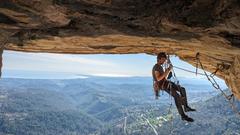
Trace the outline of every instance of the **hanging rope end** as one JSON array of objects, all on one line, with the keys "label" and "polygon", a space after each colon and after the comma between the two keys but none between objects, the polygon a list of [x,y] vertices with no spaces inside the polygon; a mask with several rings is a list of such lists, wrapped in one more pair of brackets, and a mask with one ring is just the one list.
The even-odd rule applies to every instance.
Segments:
[{"label": "hanging rope end", "polygon": [[197,51],[196,58],[196,75],[197,77],[198,71],[199,58],[200,53],[198,52]]}]

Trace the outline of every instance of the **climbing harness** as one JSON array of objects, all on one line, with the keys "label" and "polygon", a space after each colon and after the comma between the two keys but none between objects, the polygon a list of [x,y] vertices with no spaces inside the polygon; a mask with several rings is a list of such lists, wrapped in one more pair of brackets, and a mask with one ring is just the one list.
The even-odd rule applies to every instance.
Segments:
[{"label": "climbing harness", "polygon": [[238,111],[236,105],[235,107],[234,100],[235,102],[234,96],[233,94],[229,95],[228,95],[222,90],[217,82],[214,77],[217,73],[219,70],[223,70],[224,69],[224,65],[220,66],[222,65],[218,65],[217,69],[214,71],[216,72],[214,72],[209,75],[206,72],[201,61],[199,57],[200,57],[200,53],[198,53],[196,55],[196,59],[197,64],[198,66],[198,62],[203,71],[205,76],[206,76],[208,80],[217,91],[218,89],[221,93],[226,99],[229,103],[233,111],[240,116],[240,112]]}]

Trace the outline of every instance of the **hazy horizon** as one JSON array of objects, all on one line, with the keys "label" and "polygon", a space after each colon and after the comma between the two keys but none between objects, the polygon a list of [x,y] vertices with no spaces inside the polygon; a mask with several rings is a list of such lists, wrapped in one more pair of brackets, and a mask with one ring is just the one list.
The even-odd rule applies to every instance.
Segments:
[{"label": "hazy horizon", "polygon": [[[151,72],[152,68],[156,62],[156,56],[144,54],[99,54],[89,55],[64,54],[42,53],[32,53],[9,51],[4,51],[3,58],[3,77],[9,76],[13,77],[13,76],[17,77],[25,73],[32,73],[32,75],[28,74],[27,75],[33,76],[36,78],[35,74],[38,75],[37,73],[46,73],[47,76],[52,73],[56,73],[65,75],[68,74],[73,75],[77,74],[84,75],[103,76],[118,77],[124,77],[141,76],[145,77],[147,76],[151,76]],[[180,67],[193,71],[195,71],[195,67],[181,60],[177,57],[171,55],[171,60],[174,65]],[[203,76],[192,74],[178,69],[174,69],[178,77],[198,78],[202,78]],[[203,72],[200,69],[199,72]]]},{"label": "hazy horizon", "polygon": [[[3,63],[2,78],[12,78],[35,79],[75,79],[79,78],[83,79],[91,76],[96,77],[151,77],[151,71],[153,66],[156,62],[156,56],[149,55],[145,54],[126,54],[122,55],[118,54],[101,54],[87,55],[65,54],[39,53],[30,53],[10,51],[4,51],[3,58]],[[188,80],[195,83],[201,82],[208,83],[205,76],[197,75],[174,68],[174,72],[175,71],[178,78],[185,78],[184,80],[190,79]],[[174,66],[181,67],[193,71],[197,69],[188,63],[181,60],[175,56],[170,56],[171,60]],[[221,84],[219,85],[226,87],[225,81],[217,77],[217,81]],[[201,68],[198,72],[202,73]]]}]

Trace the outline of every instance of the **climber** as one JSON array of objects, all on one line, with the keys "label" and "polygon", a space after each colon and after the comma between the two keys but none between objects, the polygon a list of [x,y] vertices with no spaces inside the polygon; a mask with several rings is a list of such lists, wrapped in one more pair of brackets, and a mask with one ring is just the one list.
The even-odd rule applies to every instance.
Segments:
[{"label": "climber", "polygon": [[[159,96],[159,90],[164,90],[174,98],[176,107],[177,107],[178,112],[181,116],[182,120],[185,120],[189,122],[193,122],[194,120],[186,115],[184,112],[185,110],[185,112],[192,111],[196,111],[196,110],[189,107],[187,101],[187,97],[185,88],[170,81],[166,79],[168,75],[171,71],[173,67],[170,63],[169,67],[164,71],[164,70],[162,66],[165,62],[167,59],[167,55],[163,52],[162,52],[158,54],[157,58],[157,62],[154,66],[152,70],[152,74],[154,82],[154,89],[156,98],[160,97]],[[184,107],[184,111],[183,110],[182,104]]]}]

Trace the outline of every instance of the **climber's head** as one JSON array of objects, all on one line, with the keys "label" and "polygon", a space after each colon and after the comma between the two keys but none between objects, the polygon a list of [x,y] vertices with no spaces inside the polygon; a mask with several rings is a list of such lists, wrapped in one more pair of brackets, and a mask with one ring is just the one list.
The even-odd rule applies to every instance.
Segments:
[{"label": "climber's head", "polygon": [[162,64],[167,60],[167,56],[165,52],[160,52],[157,56],[157,62],[158,64]]}]

